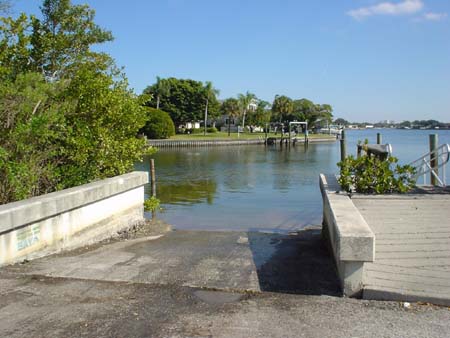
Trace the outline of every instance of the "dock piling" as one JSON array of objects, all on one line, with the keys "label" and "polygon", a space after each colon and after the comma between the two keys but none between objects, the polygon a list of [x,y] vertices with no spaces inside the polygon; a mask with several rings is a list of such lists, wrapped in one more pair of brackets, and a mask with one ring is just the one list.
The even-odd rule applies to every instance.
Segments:
[{"label": "dock piling", "polygon": [[155,168],[154,159],[150,159],[150,166],[151,184],[151,193],[152,197],[156,197],[156,181]]},{"label": "dock piling", "polygon": [[430,163],[432,170],[430,173],[430,179],[431,185],[435,186],[438,182],[437,181],[436,176],[438,176],[438,156],[437,152],[438,144],[438,134],[430,134],[429,136],[430,150],[431,154],[430,155]]},{"label": "dock piling", "polygon": [[382,144],[382,137],[381,133],[377,133],[377,144],[380,145]]},{"label": "dock piling", "polygon": [[341,161],[344,161],[346,157],[346,146],[345,131],[343,130],[342,129],[340,143],[341,157]]}]

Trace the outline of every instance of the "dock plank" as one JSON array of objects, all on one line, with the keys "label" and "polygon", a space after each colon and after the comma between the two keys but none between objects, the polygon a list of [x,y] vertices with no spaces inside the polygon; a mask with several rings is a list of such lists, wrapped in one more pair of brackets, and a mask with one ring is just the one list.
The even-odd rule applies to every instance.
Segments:
[{"label": "dock plank", "polygon": [[375,261],[366,265],[364,276],[364,288],[363,297],[370,299],[391,299],[435,302],[450,306],[450,195],[446,194],[435,195],[429,194],[420,195],[388,196],[369,196],[357,195],[351,199],[376,236]]}]

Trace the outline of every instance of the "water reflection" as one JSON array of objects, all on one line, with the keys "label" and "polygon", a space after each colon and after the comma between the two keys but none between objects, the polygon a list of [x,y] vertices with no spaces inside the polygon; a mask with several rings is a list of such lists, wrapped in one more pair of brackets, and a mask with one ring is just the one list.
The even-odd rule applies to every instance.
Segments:
[{"label": "water reflection", "polygon": [[[268,229],[279,232],[295,230],[310,224],[319,224],[321,220],[321,199],[317,183],[319,170],[327,173],[334,170],[334,165],[324,168],[322,160],[327,164],[331,163],[329,158],[316,158],[322,153],[327,153],[333,144],[287,147],[249,146],[205,148],[162,149],[154,155],[157,179],[157,197],[161,200],[164,212],[158,216],[178,228],[224,230]],[[136,165],[136,169],[145,170],[149,169],[148,159],[143,163]]]},{"label": "water reflection", "polygon": [[[155,158],[157,181],[157,193],[162,202],[164,212],[159,216],[176,228],[216,230],[239,230],[246,231],[254,229],[281,232],[296,230],[307,225],[321,224],[322,218],[322,201],[319,189],[318,178],[319,173],[332,174],[338,171],[336,164],[340,159],[339,142],[319,144],[310,144],[307,148],[302,144],[281,148],[277,146],[270,147],[258,146],[163,149],[153,156]],[[394,149],[394,155],[398,157],[401,163],[407,163],[417,158],[428,150],[428,134],[435,131],[412,131],[382,130],[383,141],[391,143]],[[347,147],[349,154],[356,153],[356,141],[368,138],[371,143],[376,140],[377,129],[365,131],[347,131]],[[450,131],[439,131],[440,144],[450,142]],[[137,170],[148,170],[149,165],[148,160],[135,166]]]},{"label": "water reflection", "polygon": [[203,180],[199,180],[187,182],[181,182],[173,184],[159,184],[157,188],[157,195],[162,204],[192,204],[205,202],[210,205],[213,204],[215,194],[217,189],[217,185],[215,181],[211,179],[207,179]]}]

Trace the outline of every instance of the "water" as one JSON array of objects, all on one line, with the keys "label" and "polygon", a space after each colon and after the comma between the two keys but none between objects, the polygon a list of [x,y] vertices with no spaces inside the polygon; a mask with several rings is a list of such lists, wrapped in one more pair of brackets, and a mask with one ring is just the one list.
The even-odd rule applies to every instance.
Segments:
[{"label": "water", "polygon": [[[318,180],[319,173],[331,174],[337,172],[336,164],[340,158],[339,142],[311,144],[307,147],[300,145],[291,148],[267,147],[257,145],[229,147],[162,149],[154,155],[157,179],[157,197],[161,200],[163,211],[157,216],[178,229],[261,231],[287,232],[300,229],[307,225],[322,224],[322,202]],[[376,132],[382,132],[383,143],[392,143],[394,155],[399,158],[400,163],[407,163],[428,152],[428,135],[436,132],[439,136],[439,144],[450,143],[450,131],[388,130],[356,130],[347,132],[347,152],[355,154],[358,140],[368,139],[370,143],[376,143]],[[138,170],[149,170],[148,160],[136,166]]]}]

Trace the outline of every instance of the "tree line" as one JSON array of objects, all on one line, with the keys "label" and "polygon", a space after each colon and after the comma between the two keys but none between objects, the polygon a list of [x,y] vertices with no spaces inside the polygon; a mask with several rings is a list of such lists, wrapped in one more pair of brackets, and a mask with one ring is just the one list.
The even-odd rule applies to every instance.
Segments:
[{"label": "tree line", "polygon": [[260,99],[254,94],[248,91],[221,101],[218,98],[219,90],[215,88],[211,82],[202,83],[196,80],[171,78],[163,79],[157,77],[156,82],[145,89],[142,95],[148,106],[167,112],[177,127],[188,122],[203,121],[203,126],[206,131],[207,119],[213,125],[223,116],[227,117],[228,121],[237,119],[243,128],[250,125],[264,126],[268,123],[286,123],[292,121],[307,121],[310,128],[320,125],[324,126],[332,122],[332,107],[328,104],[317,104],[307,99],[292,99],[284,95],[276,95],[272,103]]},{"label": "tree line", "polygon": [[342,118],[338,118],[332,122],[336,125],[344,126],[345,127],[351,125],[358,127],[364,127],[368,125],[372,125],[377,128],[386,128],[409,129],[450,129],[450,123],[446,123],[431,119],[427,120],[418,120],[408,121],[408,120],[397,123],[391,122],[379,122],[375,123],[367,122],[350,122]]}]

